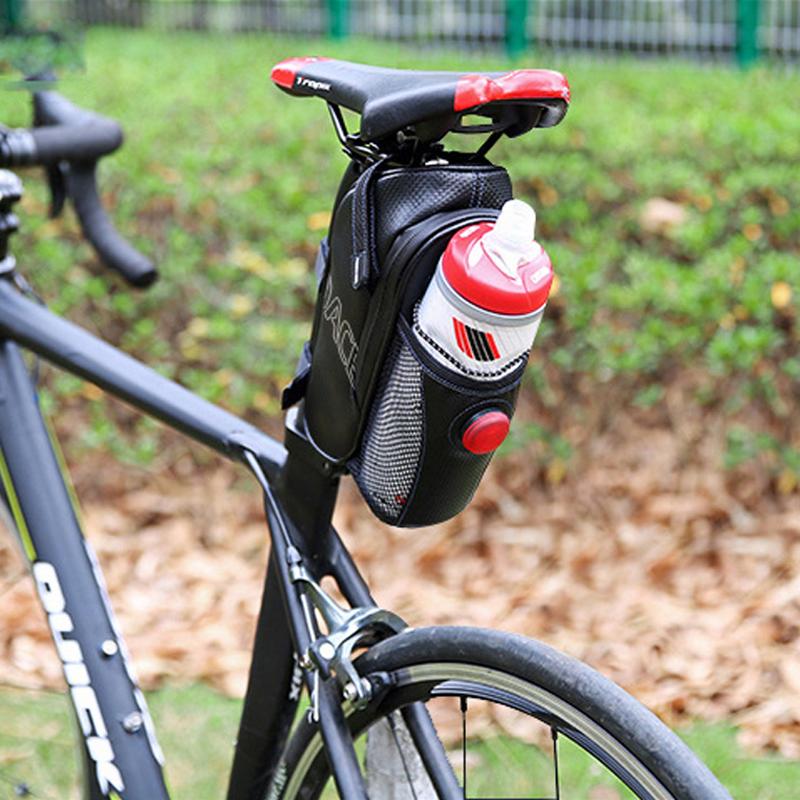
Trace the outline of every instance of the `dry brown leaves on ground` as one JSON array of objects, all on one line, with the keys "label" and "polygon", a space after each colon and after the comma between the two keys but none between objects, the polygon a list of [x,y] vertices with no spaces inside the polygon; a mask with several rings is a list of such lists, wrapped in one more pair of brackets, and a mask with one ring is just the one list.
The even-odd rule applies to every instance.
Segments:
[{"label": "dry brown leaves on ground", "polygon": [[[559,485],[547,487],[526,460],[515,455],[493,465],[472,507],[451,522],[421,531],[399,531],[377,524],[348,484],[335,520],[383,605],[393,608],[414,625],[457,623],[501,628],[533,636],[598,668],[672,722],[678,717],[734,720],[751,747],[776,747],[789,757],[800,758],[800,499],[796,494],[779,500],[760,497],[757,482],[733,484],[730,478],[708,466],[717,455],[686,450],[669,431],[639,428],[628,419],[624,427],[596,439],[584,463]],[[115,473],[106,474],[101,492],[94,486],[98,471],[85,463],[77,473],[79,489],[86,489],[85,526],[104,569],[110,593],[142,683],[149,688],[169,679],[208,681],[230,694],[243,692],[266,555],[266,537],[258,495],[241,489],[241,474],[228,467],[200,471],[189,480],[176,478],[174,471],[112,491]],[[13,581],[23,568],[5,536],[0,558],[0,637],[0,681],[26,685],[59,685],[60,677],[40,611],[27,580]]]}]

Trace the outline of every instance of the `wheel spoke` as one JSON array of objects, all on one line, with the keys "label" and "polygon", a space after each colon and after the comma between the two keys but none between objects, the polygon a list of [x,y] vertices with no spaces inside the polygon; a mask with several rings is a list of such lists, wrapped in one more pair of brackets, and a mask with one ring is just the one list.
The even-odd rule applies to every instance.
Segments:
[{"label": "wheel spoke", "polygon": [[466,751],[467,729],[467,721],[468,701],[466,696],[460,696],[460,705],[462,728],[462,762],[463,788],[464,800],[467,800],[467,756]]},{"label": "wheel spoke", "polygon": [[555,800],[560,800],[561,797],[560,792],[559,765],[558,758],[558,732],[555,727],[551,727],[551,732],[553,748],[554,776],[554,780]]}]

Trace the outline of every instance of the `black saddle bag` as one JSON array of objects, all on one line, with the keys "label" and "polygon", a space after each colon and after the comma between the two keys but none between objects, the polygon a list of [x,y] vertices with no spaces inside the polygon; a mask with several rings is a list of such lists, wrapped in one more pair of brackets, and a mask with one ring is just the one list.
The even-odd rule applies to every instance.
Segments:
[{"label": "black saddle bag", "polygon": [[[490,406],[512,412],[520,375],[510,375],[501,383],[489,384],[446,374],[417,346],[412,332],[414,308],[424,293],[451,235],[469,224],[494,220],[503,204],[513,196],[506,170],[485,162],[481,164],[442,164],[414,167],[393,167],[379,163],[358,174],[352,165],[342,181],[327,241],[322,242],[317,267],[320,284],[311,337],[295,380],[283,395],[285,408],[304,396],[306,429],[314,446],[332,462],[349,468],[373,511],[383,520],[396,525],[424,525],[452,517],[468,503],[491,456],[475,456],[454,443],[454,430],[479,409]],[[405,415],[400,423],[397,410]]]}]

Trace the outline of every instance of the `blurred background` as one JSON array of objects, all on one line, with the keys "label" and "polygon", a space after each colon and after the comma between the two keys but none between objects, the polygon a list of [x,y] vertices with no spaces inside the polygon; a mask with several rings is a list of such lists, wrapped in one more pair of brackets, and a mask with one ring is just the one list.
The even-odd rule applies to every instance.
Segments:
[{"label": "blurred background", "polygon": [[6,0],[6,19],[15,23],[24,16],[35,24],[109,25],[167,30],[262,31],[341,38],[360,36],[389,41],[469,48],[504,48],[513,56],[531,46],[555,50],[667,56],[691,56],[706,60],[736,60],[746,65],[763,56],[778,61],[795,61],[800,53],[798,38],[800,11],[796,0],[393,0],[179,0]]},{"label": "blurred background", "polygon": [[[119,227],[161,265],[161,280],[147,292],[134,292],[99,266],[70,213],[49,221],[47,191],[39,173],[28,171],[14,250],[22,271],[53,309],[108,339],[208,398],[280,435],[279,394],[309,333],[315,286],[310,267],[345,163],[322,103],[281,94],[269,82],[270,66],[288,56],[316,54],[389,66],[470,71],[544,67],[562,70],[572,83],[573,103],[562,125],[501,143],[491,155],[511,173],[516,194],[538,209],[538,236],[551,255],[559,279],[536,343],[513,428],[469,509],[447,524],[420,531],[395,531],[376,522],[347,480],[336,522],[384,603],[415,625],[451,622],[499,627],[536,637],[599,668],[678,728],[739,798],[796,798],[800,778],[800,332],[797,319],[800,290],[800,2],[784,0],[4,0],[1,53],[8,91],[0,90],[0,122],[30,124],[30,95],[13,89],[19,72],[55,63],[64,95],[122,123],[127,145],[100,168],[103,196]],[[247,476],[76,379],[42,367],[42,400],[58,431],[137,671],[151,695],[179,796],[220,796],[229,751],[200,743],[206,733],[233,739],[267,550],[259,497]],[[34,752],[24,732],[47,721],[54,764],[72,755],[59,668],[21,561],[8,536],[0,544],[0,765],[17,770]]]}]

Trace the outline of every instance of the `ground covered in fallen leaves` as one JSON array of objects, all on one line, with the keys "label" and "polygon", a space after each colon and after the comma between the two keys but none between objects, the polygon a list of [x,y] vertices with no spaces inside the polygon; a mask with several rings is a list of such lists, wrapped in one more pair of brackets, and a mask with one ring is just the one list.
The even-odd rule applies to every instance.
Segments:
[{"label": "ground covered in fallen leaves", "polygon": [[[538,638],[599,668],[671,722],[695,718],[731,720],[740,727],[746,746],[777,749],[789,757],[800,758],[800,496],[779,492],[756,472],[726,473],[715,467],[724,434],[702,417],[681,419],[680,434],[644,415],[626,415],[590,441],[564,475],[544,471],[527,452],[513,452],[492,465],[474,503],[454,520],[427,530],[393,530],[376,522],[347,480],[335,521],[382,604],[396,610],[414,625],[457,623],[501,628]],[[102,562],[110,592],[142,683],[149,688],[167,681],[203,680],[235,696],[243,692],[266,555],[266,536],[259,497],[244,472],[215,462],[198,467],[197,453],[176,448],[174,458],[157,473],[112,467],[85,458],[73,466],[89,537]],[[61,680],[42,615],[9,537],[2,537],[0,555],[0,682],[30,686],[59,685]]]}]

